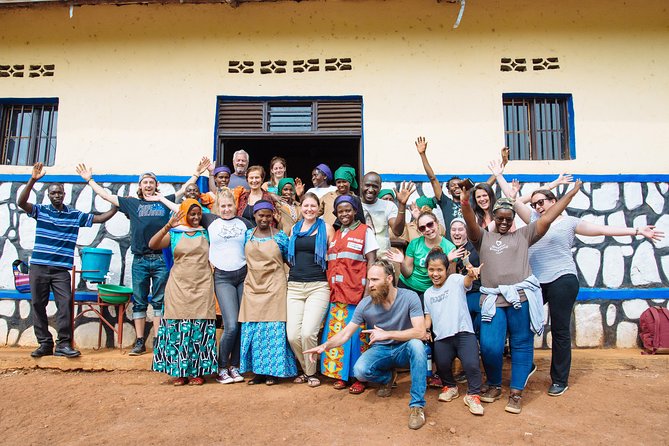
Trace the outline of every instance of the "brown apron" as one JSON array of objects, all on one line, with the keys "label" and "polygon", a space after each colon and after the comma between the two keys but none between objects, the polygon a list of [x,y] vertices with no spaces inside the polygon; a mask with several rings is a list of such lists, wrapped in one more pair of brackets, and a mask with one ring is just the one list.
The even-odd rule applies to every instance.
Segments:
[{"label": "brown apron", "polygon": [[278,245],[273,239],[262,242],[255,241],[253,237],[245,244],[245,252],[247,263],[247,273],[244,283],[244,288],[239,317],[239,322],[267,322],[286,321],[287,305],[287,281],[283,264],[283,258]]},{"label": "brown apron", "polygon": [[171,269],[165,290],[164,311],[164,319],[216,319],[213,281],[209,266],[209,241],[199,232],[197,236],[191,237],[184,233],[174,249],[174,264]]}]

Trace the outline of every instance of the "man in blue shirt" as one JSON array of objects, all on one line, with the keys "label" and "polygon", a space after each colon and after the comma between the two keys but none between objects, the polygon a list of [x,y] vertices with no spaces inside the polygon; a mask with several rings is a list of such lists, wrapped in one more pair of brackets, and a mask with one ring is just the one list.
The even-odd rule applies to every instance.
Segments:
[{"label": "man in blue shirt", "polygon": [[390,397],[396,374],[395,367],[410,368],[411,379],[409,428],[418,429],[426,423],[424,414],[427,366],[427,355],[422,340],[426,333],[424,317],[420,301],[415,291],[395,288],[395,272],[392,263],[386,260],[377,260],[369,269],[367,275],[369,295],[359,303],[351,320],[340,332],[323,344],[304,352],[313,362],[317,355],[342,345],[355,334],[360,326],[364,324],[370,329],[362,331],[370,334],[370,347],[357,361],[354,367],[355,377],[362,382],[380,382],[380,387],[377,391],[378,397]]},{"label": "man in blue shirt", "polygon": [[[37,221],[34,250],[30,261],[29,278],[32,298],[33,320],[34,329],[39,347],[31,353],[32,358],[55,354],[56,356],[75,357],[81,354],[71,346],[72,325],[72,299],[70,270],[72,269],[77,238],[80,227],[90,227],[94,223],[102,223],[108,221],[119,209],[113,206],[109,211],[99,215],[83,213],[64,204],[65,193],[63,185],[59,183],[51,183],[46,190],[51,205],[30,204],[28,199],[35,183],[44,176],[46,172],[42,163],[36,163],[33,168],[31,177],[17,199],[17,205]],[[58,335],[55,352],[52,335],[49,331],[46,310],[51,290],[53,292],[57,308],[56,317]]]}]

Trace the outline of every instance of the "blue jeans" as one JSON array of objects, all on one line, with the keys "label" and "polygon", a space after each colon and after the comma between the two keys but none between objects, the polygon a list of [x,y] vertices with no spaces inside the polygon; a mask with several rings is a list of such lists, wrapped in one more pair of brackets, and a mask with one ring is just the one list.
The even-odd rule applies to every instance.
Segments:
[{"label": "blue jeans", "polygon": [[523,391],[532,366],[534,350],[533,341],[534,334],[530,328],[529,303],[526,301],[521,303],[521,308],[515,310],[512,306],[506,307],[497,307],[495,315],[490,322],[481,322],[480,343],[481,355],[487,377],[487,384],[493,386],[501,386],[502,378],[503,354],[506,335],[508,330],[511,355],[511,374],[510,389]]},{"label": "blue jeans", "polygon": [[223,321],[223,332],[219,344],[219,368],[235,367],[239,367],[240,363],[240,351],[241,325],[238,321],[242,297],[244,281],[247,273],[247,266],[243,266],[241,269],[234,271],[225,271],[217,269],[214,270],[214,276],[215,292],[221,312]]},{"label": "blue jeans", "polygon": [[427,360],[424,344],[419,339],[412,339],[406,342],[390,345],[375,344],[369,349],[363,353],[354,366],[354,375],[359,381],[386,384],[392,379],[392,370],[397,367],[405,368],[409,366],[411,377],[411,387],[410,392],[411,398],[409,407],[425,407]]},{"label": "blue jeans", "polygon": [[150,254],[146,255],[134,255],[132,265],[133,311],[133,319],[141,319],[146,318],[148,305],[148,298],[150,292],[151,296],[151,303],[156,317],[161,317],[163,313],[163,307],[165,286],[169,275],[164,258],[162,254]]}]

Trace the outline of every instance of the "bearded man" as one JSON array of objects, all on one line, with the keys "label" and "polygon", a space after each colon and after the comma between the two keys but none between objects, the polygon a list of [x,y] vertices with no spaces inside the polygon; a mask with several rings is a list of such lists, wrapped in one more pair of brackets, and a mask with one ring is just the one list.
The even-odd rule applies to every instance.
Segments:
[{"label": "bearded man", "polygon": [[418,429],[426,423],[424,414],[427,365],[427,355],[422,340],[426,333],[423,311],[417,294],[412,290],[395,288],[395,273],[392,263],[381,259],[375,261],[368,271],[367,280],[369,294],[359,303],[351,320],[344,329],[324,343],[303,353],[311,355],[311,361],[315,360],[316,356],[345,343],[363,323],[368,327],[374,327],[362,332],[370,335],[370,348],[361,355],[354,367],[354,375],[360,382],[373,382],[381,384],[376,394],[380,397],[390,397],[397,374],[395,368],[409,368],[411,377],[409,428]]}]

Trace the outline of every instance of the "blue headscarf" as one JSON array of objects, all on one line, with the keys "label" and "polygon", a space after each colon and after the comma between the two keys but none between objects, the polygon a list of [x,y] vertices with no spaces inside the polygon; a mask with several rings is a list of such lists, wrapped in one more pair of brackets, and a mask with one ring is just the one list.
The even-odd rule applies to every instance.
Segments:
[{"label": "blue headscarf", "polygon": [[321,218],[317,218],[314,224],[308,230],[303,232],[301,231],[304,221],[303,219],[298,221],[292,229],[292,234],[289,240],[288,249],[288,261],[291,266],[295,266],[295,245],[297,237],[303,237],[310,236],[317,230],[315,241],[315,246],[314,261],[325,271],[327,267],[326,257],[328,245],[327,240],[327,231],[325,223]]}]

